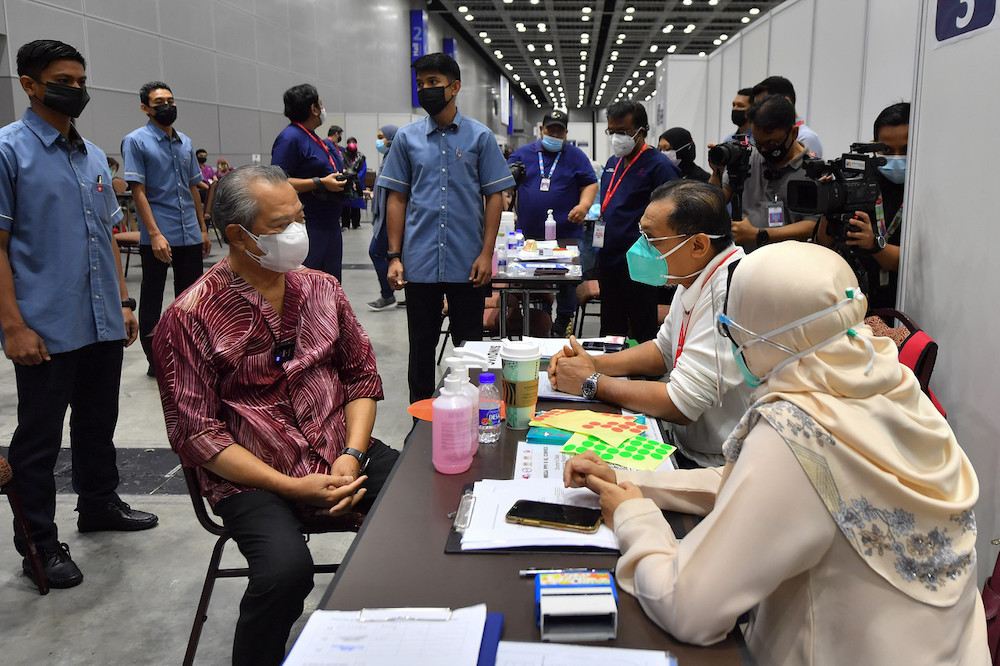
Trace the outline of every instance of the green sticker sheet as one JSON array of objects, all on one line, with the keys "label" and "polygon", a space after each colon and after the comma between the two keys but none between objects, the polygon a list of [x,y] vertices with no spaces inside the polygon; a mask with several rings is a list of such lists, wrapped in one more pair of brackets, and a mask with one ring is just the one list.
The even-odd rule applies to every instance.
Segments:
[{"label": "green sticker sheet", "polygon": [[568,455],[577,455],[586,451],[591,451],[610,464],[637,471],[652,471],[659,467],[675,450],[673,446],[639,435],[630,438],[615,447],[595,436],[575,433],[562,448],[561,452]]}]

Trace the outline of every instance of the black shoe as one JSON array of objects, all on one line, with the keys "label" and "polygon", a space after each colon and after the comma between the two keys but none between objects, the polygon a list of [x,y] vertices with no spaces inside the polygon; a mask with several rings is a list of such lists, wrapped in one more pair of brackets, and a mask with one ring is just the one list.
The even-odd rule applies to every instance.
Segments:
[{"label": "black shoe", "polygon": [[153,514],[132,509],[128,504],[120,500],[111,501],[99,510],[80,511],[78,519],[78,531],[83,532],[112,531],[139,531],[154,527],[158,522],[158,517]]},{"label": "black shoe", "polygon": [[146,375],[150,377],[154,377],[155,379],[155,370],[153,364],[150,362],[147,369]]},{"label": "black shoe", "polygon": [[[61,589],[70,588],[80,584],[83,580],[83,574],[71,558],[68,546],[61,542],[56,550],[45,552],[39,552],[43,570],[50,587]],[[22,567],[24,572],[37,586],[39,582],[35,578],[29,559],[24,557]]]},{"label": "black shoe", "polygon": [[551,336],[555,338],[568,338],[572,331],[572,320],[570,317],[563,315],[558,315],[551,329]]}]

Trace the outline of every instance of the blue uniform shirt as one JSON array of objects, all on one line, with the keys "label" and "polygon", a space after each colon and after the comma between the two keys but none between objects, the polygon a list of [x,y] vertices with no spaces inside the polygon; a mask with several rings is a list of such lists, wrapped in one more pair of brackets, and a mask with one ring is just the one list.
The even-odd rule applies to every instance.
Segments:
[{"label": "blue uniform shirt", "polygon": [[402,251],[405,280],[419,283],[468,283],[472,264],[483,249],[484,233],[484,208],[483,197],[513,187],[515,183],[492,132],[479,122],[458,113],[448,127],[441,130],[430,116],[398,129],[377,182],[384,188],[408,194]]},{"label": "blue uniform shirt", "polygon": [[343,152],[341,148],[335,144],[328,138],[323,140],[334,160],[338,172],[342,172],[343,168]]},{"label": "blue uniform shirt", "polygon": [[[280,166],[289,177],[307,179],[322,177],[342,171],[343,165],[338,160],[338,151],[329,151],[315,133],[294,124],[289,124],[277,136],[272,147],[271,164]],[[323,200],[313,191],[298,193],[306,215],[307,226],[318,224],[325,226],[335,224],[339,227],[342,208],[344,199],[332,192],[326,192]],[[330,164],[331,156],[335,164]]]},{"label": "blue uniform shirt", "polygon": [[[553,210],[558,238],[581,238],[584,225],[569,222],[567,217],[570,210],[579,204],[581,189],[597,182],[592,164],[580,148],[568,143],[559,153],[544,151],[539,140],[516,149],[507,163],[521,162],[525,165],[526,179],[518,188],[517,200],[518,224],[527,238],[544,239],[544,223],[549,209]],[[550,178],[549,190],[545,192],[540,190],[542,175],[539,166],[539,155],[541,153],[545,176]],[[559,158],[554,172],[551,165]]]},{"label": "blue uniform shirt", "polygon": [[[171,138],[149,120],[146,125],[133,131],[123,139],[122,146],[126,181],[142,183],[158,229],[171,246],[184,246],[201,245],[203,241],[201,229],[190,188],[203,180],[190,138],[175,130]],[[151,241],[144,224],[140,224],[140,245],[150,245]]]},{"label": "blue uniform shirt", "polygon": [[[600,266],[611,268],[625,265],[625,253],[639,237],[639,222],[649,202],[652,191],[669,180],[682,177],[681,172],[664,154],[654,148],[647,148],[635,160],[631,167],[625,170],[631,158],[620,158],[613,156],[607,162],[601,184],[599,199],[602,205],[606,228],[604,246],[597,255]],[[613,186],[620,182],[612,197],[605,203],[606,195]],[[621,159],[622,163],[616,175],[615,168]]]},{"label": "blue uniform shirt", "polygon": [[122,340],[126,337],[115,257],[112,248],[112,226],[123,217],[108,176],[105,152],[72,131],[69,141],[29,108],[21,120],[0,129],[0,229],[9,232],[8,256],[12,271],[17,305],[26,324],[42,338],[49,353],[69,352],[97,342]]}]

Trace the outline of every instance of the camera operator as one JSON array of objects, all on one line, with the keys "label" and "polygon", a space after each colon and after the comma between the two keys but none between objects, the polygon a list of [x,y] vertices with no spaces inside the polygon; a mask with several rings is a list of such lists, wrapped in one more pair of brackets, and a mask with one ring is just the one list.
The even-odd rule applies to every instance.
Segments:
[{"label": "camera operator", "polygon": [[[772,76],[765,79],[753,87],[752,92],[753,103],[759,102],[766,97],[773,94],[781,95],[791,103],[794,109],[796,101],[796,95],[793,85],[787,78],[779,76]],[[798,116],[796,111],[796,126],[798,130],[798,139],[815,158],[822,158],[823,153],[822,145],[818,136],[812,129],[807,126],[802,118]]]},{"label": "camera operator", "polygon": [[[751,107],[748,116],[755,146],[749,158],[749,173],[743,186],[742,199],[742,219],[732,221],[733,241],[749,252],[766,243],[793,239],[804,240],[811,238],[815,229],[817,216],[792,212],[787,206],[787,184],[790,179],[805,176],[803,161],[809,153],[797,139],[799,130],[793,105],[782,95],[769,95]],[[723,175],[724,165],[713,163],[713,152],[709,152],[709,159],[713,174],[710,183],[723,186],[728,202],[733,196],[729,170]]]},{"label": "camera operator", "polygon": [[904,189],[910,108],[909,102],[899,102],[883,109],[874,121],[874,137],[876,142],[885,144],[886,150],[881,153],[888,163],[878,166],[877,179],[881,196],[881,206],[876,202],[874,221],[868,211],[857,210],[851,222],[853,229],[847,231],[845,244],[838,244],[827,232],[828,223],[825,216],[820,219],[817,241],[834,249],[844,256],[859,275],[861,286],[868,299],[870,308],[894,308],[896,299]]}]

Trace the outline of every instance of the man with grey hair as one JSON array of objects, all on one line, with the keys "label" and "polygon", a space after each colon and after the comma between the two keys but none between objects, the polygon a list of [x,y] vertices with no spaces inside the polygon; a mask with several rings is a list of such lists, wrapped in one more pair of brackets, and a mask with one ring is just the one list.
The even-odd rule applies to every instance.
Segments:
[{"label": "man with grey hair", "polygon": [[169,441],[185,466],[196,468],[202,492],[227,527],[249,563],[250,577],[235,634],[233,663],[280,664],[291,625],[302,613],[304,599],[313,586],[312,557],[301,533],[303,517],[318,514],[334,516],[350,511],[368,511],[399,454],[371,436],[378,401],[384,396],[370,340],[358,322],[338,281],[329,274],[300,266],[309,248],[301,202],[279,166],[252,166],[236,169],[218,183],[212,213],[229,238],[229,255],[210,269],[164,313],[155,331],[153,349]]}]

